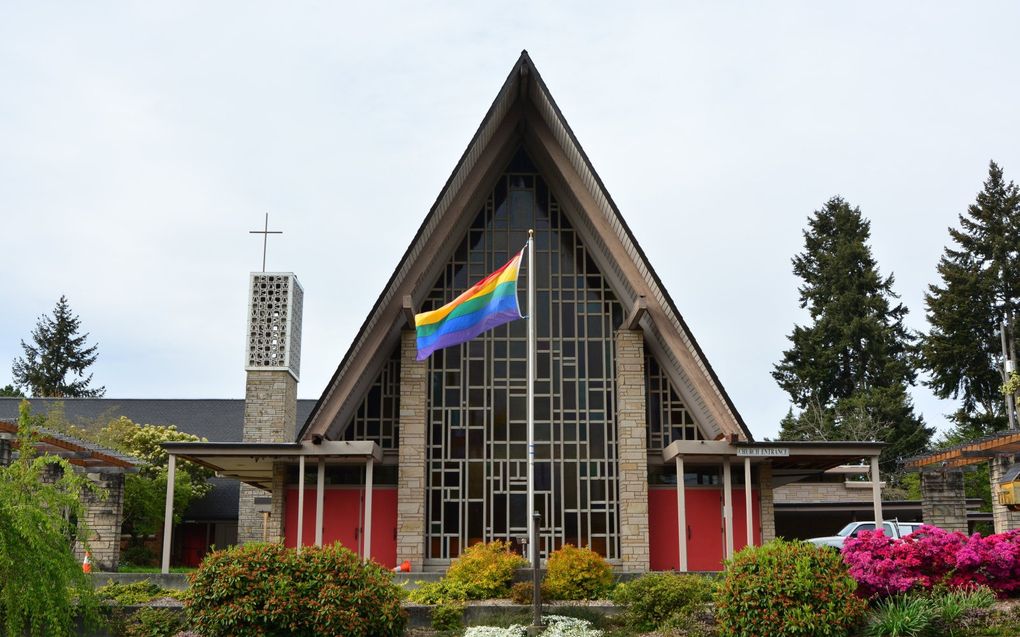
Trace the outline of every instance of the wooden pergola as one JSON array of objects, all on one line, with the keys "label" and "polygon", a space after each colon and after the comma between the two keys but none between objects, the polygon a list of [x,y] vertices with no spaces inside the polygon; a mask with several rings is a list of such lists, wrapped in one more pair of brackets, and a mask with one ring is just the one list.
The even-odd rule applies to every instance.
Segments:
[{"label": "wooden pergola", "polygon": [[[38,453],[62,458],[86,472],[121,473],[128,472],[136,472],[143,462],[99,445],[63,434],[45,429],[39,429],[34,446]],[[18,423],[0,420],[0,440],[8,440],[13,450],[18,448]]]},{"label": "wooden pergola", "polygon": [[988,461],[996,456],[1020,453],[1020,431],[1013,430],[1006,432],[995,434],[946,449],[929,454],[908,459],[903,463],[905,468],[924,471],[929,470],[955,469]]}]

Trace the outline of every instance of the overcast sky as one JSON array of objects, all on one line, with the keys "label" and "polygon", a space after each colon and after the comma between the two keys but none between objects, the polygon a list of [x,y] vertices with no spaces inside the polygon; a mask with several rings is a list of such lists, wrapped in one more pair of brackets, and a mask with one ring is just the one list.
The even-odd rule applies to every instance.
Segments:
[{"label": "overcast sky", "polygon": [[[296,272],[306,290],[300,397],[317,399],[522,49],[528,49],[563,112],[755,436],[774,436],[789,403],[769,374],[795,322],[804,321],[790,264],[809,214],[840,193],[872,220],[872,248],[883,273],[893,273],[913,329],[925,329],[923,294],[957,217],[974,199],[994,158],[1012,179],[1020,180],[1020,4],[1016,3],[556,3],[174,2],[156,3],[0,3],[0,267],[0,386],[10,380],[10,364],[39,317],[64,293],[101,350],[94,380],[112,397],[243,397],[247,272],[260,268],[262,242],[247,232],[261,226],[264,212],[284,235],[270,239],[268,269]],[[914,393],[918,411],[941,430],[953,405],[918,387]]]}]

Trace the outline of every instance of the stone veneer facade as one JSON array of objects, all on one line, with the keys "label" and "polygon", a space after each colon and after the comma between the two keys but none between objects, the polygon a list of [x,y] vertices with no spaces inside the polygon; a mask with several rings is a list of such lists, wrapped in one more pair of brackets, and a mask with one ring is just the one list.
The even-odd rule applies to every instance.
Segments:
[{"label": "stone veneer facade", "polygon": [[872,501],[871,481],[841,481],[839,482],[800,482],[784,485],[776,489],[774,493],[775,502],[784,503],[807,503]]},{"label": "stone veneer facade", "polygon": [[963,472],[958,470],[922,472],[921,488],[922,494],[922,518],[924,522],[950,531],[968,532]]},{"label": "stone veneer facade", "polygon": [[772,482],[772,465],[766,462],[758,465],[759,477],[760,518],[761,532],[761,542],[766,543],[776,538],[775,514],[774,507],[775,497]]},{"label": "stone veneer facade", "polygon": [[[295,434],[297,395],[297,381],[289,371],[275,370],[247,371],[244,419],[244,442],[293,442]],[[273,542],[282,540],[284,531],[284,501],[285,493],[282,467],[274,473],[274,493],[244,484],[240,487],[238,530],[238,544],[263,540],[263,506],[256,506],[255,498],[271,498],[269,526],[266,539]]]},{"label": "stone veneer facade", "polygon": [[1007,469],[1014,463],[1011,456],[994,457],[990,462],[990,480],[992,492],[992,507],[994,526],[994,532],[1001,533],[1009,530],[1020,529],[1020,512],[1009,511],[1006,506],[998,504],[998,484]]},{"label": "stone veneer facade", "polygon": [[[98,493],[86,490],[83,495],[83,503],[85,507],[85,523],[88,529],[91,560],[94,571],[115,572],[119,563],[121,531],[123,514],[124,473],[86,473],[87,478],[102,490]],[[76,543],[75,554],[81,560],[84,556],[84,548],[80,543]]]},{"label": "stone veneer facade", "polygon": [[416,360],[417,352],[416,333],[407,329],[401,335],[401,351],[399,405],[399,460],[396,562],[410,561],[412,572],[421,572],[425,553],[425,488],[426,455],[427,367],[426,362]]},{"label": "stone veneer facade", "polygon": [[634,572],[648,571],[649,567],[648,492],[646,400],[644,363],[644,338],[641,330],[619,330],[616,334],[616,375],[619,487],[620,553],[622,571]]}]

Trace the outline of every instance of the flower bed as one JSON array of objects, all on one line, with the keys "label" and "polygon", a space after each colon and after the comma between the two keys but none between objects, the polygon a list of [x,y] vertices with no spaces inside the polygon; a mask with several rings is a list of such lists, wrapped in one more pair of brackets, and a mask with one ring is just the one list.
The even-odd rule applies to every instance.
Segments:
[{"label": "flower bed", "polygon": [[843,558],[859,585],[859,592],[868,597],[892,595],[914,589],[929,589],[938,585],[960,588],[982,585],[987,586],[1002,596],[1020,594],[1020,530],[982,537],[979,533],[969,536],[959,532],[951,532],[931,526],[922,526],[920,530],[901,539],[887,538],[882,531],[862,532],[858,537],[848,539],[842,551]]}]

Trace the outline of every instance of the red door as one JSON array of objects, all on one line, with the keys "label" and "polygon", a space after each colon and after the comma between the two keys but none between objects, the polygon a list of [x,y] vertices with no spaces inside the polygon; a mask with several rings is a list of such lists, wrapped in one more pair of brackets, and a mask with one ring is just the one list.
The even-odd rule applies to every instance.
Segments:
[{"label": "red door", "polygon": [[[734,487],[733,493],[734,539],[734,550],[738,551],[747,545],[745,491]],[[752,488],[752,530],[756,545],[761,545],[760,528],[760,517],[759,494],[758,490]]]},{"label": "red door", "polygon": [[[687,529],[685,533],[687,545],[688,571],[717,571],[722,569],[723,543],[721,489],[686,488],[685,495]],[[679,539],[678,535],[677,494],[675,488],[649,490],[649,522],[650,566],[651,570],[675,570],[679,568]]]},{"label": "red door", "polygon": [[[323,544],[330,544],[337,541],[358,554],[362,554],[362,523],[364,515],[363,489],[328,489],[324,491]],[[372,557],[382,565],[392,568],[396,561],[396,513],[397,493],[394,487],[373,488],[373,510]],[[316,500],[315,489],[306,489],[305,496],[302,536],[302,544],[306,546],[315,545]],[[297,543],[297,518],[298,492],[296,488],[288,489],[286,501],[285,536],[285,546],[294,547]]]}]

